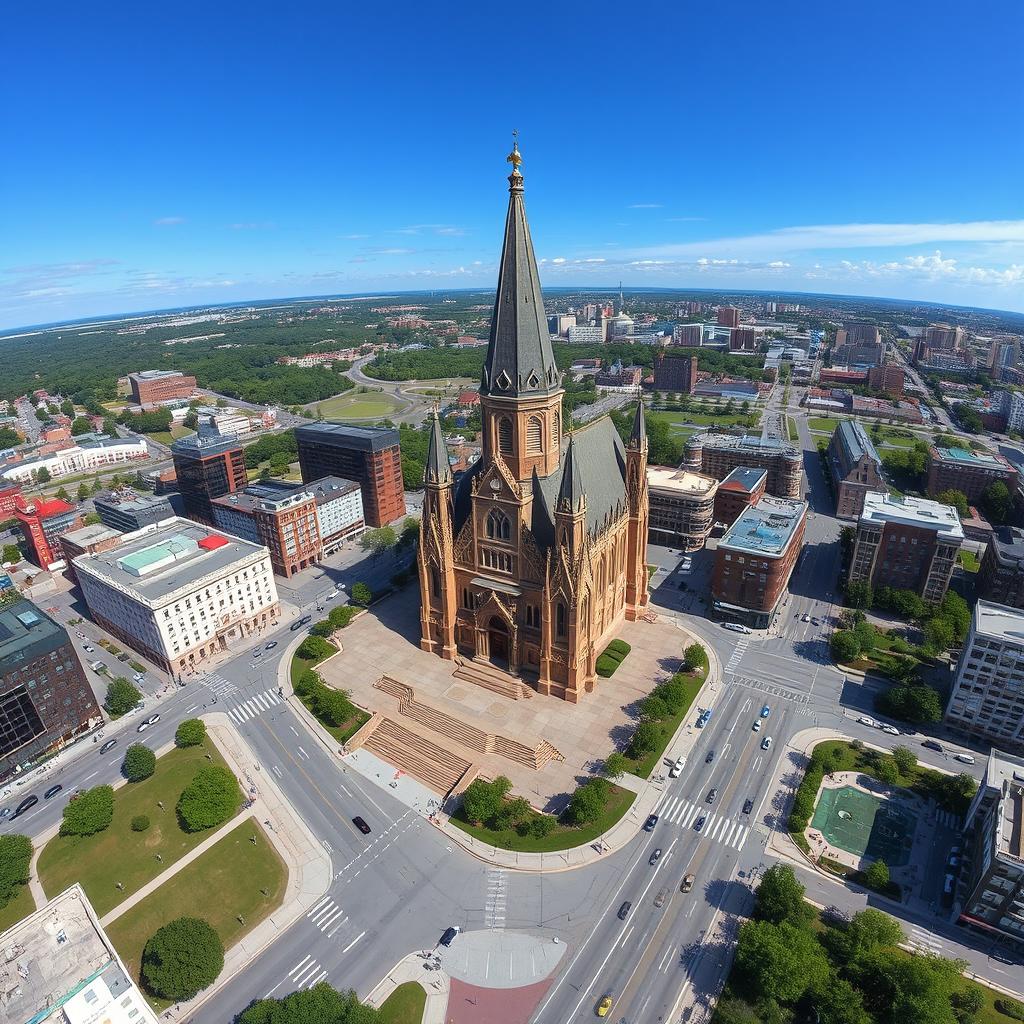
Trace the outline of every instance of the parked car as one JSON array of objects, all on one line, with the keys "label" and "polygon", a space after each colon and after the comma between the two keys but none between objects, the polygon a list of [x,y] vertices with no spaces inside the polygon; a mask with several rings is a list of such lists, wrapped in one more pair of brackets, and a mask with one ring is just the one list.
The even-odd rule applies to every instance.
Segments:
[{"label": "parked car", "polygon": [[669,773],[671,778],[678,778],[686,764],[686,760],[685,756],[680,756],[672,766]]},{"label": "parked car", "polygon": [[745,634],[750,634],[751,630],[747,627],[741,624],[728,622],[722,624],[722,628],[735,632]]},{"label": "parked car", "polygon": [[805,623],[809,622],[809,616],[806,612],[802,616],[801,621]]},{"label": "parked car", "polygon": [[451,926],[446,929],[439,940],[441,945],[449,947],[461,930],[460,926]]},{"label": "parked car", "polygon": [[761,749],[766,751],[769,750],[772,744],[772,736],[766,736],[762,741],[761,745]]},{"label": "parked car", "polygon": [[970,764],[976,764],[975,757],[972,755],[964,753],[956,753],[953,758],[961,763]]},{"label": "parked car", "polygon": [[270,642],[265,646],[264,650],[268,651],[272,650],[277,646],[278,642],[276,640]]},{"label": "parked car", "polygon": [[82,645],[85,652],[90,653],[94,653],[94,648],[87,643]]},{"label": "parked car", "polygon": [[896,736],[900,735],[899,730],[895,727],[891,725],[882,725],[882,731],[887,734]]},{"label": "parked car", "polygon": [[110,739],[103,744],[100,748],[99,752],[103,754],[107,752],[113,748],[117,743],[117,739]]},{"label": "parked car", "polygon": [[63,788],[62,784],[57,784],[47,789],[44,794],[44,799],[49,799],[58,794]]},{"label": "parked car", "polygon": [[705,758],[705,763],[709,764],[713,762],[715,754],[715,752],[712,748],[708,753]]},{"label": "parked car", "polygon": [[866,726],[875,727],[876,723],[874,719],[869,716],[863,716],[858,717],[857,722]]},{"label": "parked car", "polygon": [[27,811],[40,801],[38,797],[34,795],[30,795],[21,801],[16,807],[14,812],[11,816],[12,821]]},{"label": "parked car", "polygon": [[943,748],[937,741],[928,739],[922,742],[923,747],[939,752],[943,752]]},{"label": "parked car", "polygon": [[655,848],[652,852],[649,858],[649,865],[654,866],[660,858],[662,854],[662,848]]},{"label": "parked car", "polygon": [[753,808],[753,800],[747,799],[744,803],[742,811],[743,814],[749,814]]},{"label": "parked car", "polygon": [[756,719],[753,724],[752,728],[754,732],[759,732],[762,724],[760,719]]},{"label": "parked car", "polygon": [[762,708],[760,712],[761,718],[769,718],[771,710],[769,705],[765,704]]},{"label": "parked car", "polygon": [[685,893],[690,892],[693,888],[695,880],[695,877],[693,873],[688,873],[683,878],[680,887],[680,892]]},{"label": "parked car", "polygon": [[631,908],[631,901],[624,901],[621,905],[617,913],[617,915],[620,920],[625,920]]},{"label": "parked car", "polygon": [[367,835],[371,833],[371,829],[370,827],[361,816],[357,816],[352,819],[352,822],[355,826],[362,834]]},{"label": "parked car", "polygon": [[658,822],[659,818],[658,814],[650,814],[646,820],[644,826],[644,830],[648,832],[652,831]]}]

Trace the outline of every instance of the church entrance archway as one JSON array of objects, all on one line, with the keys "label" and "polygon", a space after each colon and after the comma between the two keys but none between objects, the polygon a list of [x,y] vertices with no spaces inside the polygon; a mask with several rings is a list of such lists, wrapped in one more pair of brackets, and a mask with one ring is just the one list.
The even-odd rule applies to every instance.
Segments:
[{"label": "church entrance archway", "polygon": [[508,666],[510,653],[510,637],[507,623],[500,616],[492,616],[488,625],[488,643],[489,657],[492,662],[504,668]]}]

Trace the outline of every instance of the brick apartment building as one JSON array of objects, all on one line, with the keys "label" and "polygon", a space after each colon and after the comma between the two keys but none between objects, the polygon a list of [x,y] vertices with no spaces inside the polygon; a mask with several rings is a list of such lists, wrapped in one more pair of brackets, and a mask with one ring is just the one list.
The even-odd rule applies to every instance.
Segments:
[{"label": "brick apartment building", "polygon": [[80,555],[105,551],[119,545],[123,535],[120,531],[101,523],[85,525],[60,535],[59,542],[63,559],[66,564],[65,574],[74,582],[78,582],[72,560]]},{"label": "brick apartment building", "polygon": [[184,374],[178,371],[160,370],[147,370],[129,374],[128,379],[133,400],[137,405],[150,405],[172,400],[189,398],[194,394],[197,382],[194,376]]},{"label": "brick apartment building", "polygon": [[739,327],[740,310],[736,307],[730,306],[720,306],[717,310],[717,324],[724,327],[733,328]]},{"label": "brick apartment building", "polygon": [[719,483],[711,477],[669,467],[647,466],[649,506],[648,543],[684,548],[688,552],[702,547],[712,528],[716,493]]},{"label": "brick apartment building", "polygon": [[684,446],[684,468],[710,475],[722,481],[735,469],[743,467],[764,469],[767,474],[765,488],[768,494],[784,498],[799,498],[802,492],[802,477],[803,463],[801,450],[786,441],[754,435],[737,435],[710,433],[692,435]]},{"label": "brick apartment building", "polygon": [[0,781],[9,778],[16,767],[60,746],[89,727],[91,719],[100,720],[101,713],[66,630],[30,601],[20,600],[0,608]]},{"label": "brick apartment building", "polygon": [[711,582],[711,592],[714,610],[723,617],[744,622],[756,628],[765,628],[771,624],[787,587],[801,550],[806,520],[807,502],[767,496],[746,509],[718,542]]},{"label": "brick apartment building", "polygon": [[938,603],[946,593],[964,537],[959,517],[954,507],[930,500],[906,496],[898,497],[873,492],[865,494],[863,511],[858,521],[849,574],[850,582],[868,581],[875,588],[884,586],[912,590],[927,602]]},{"label": "brick apartment building", "polygon": [[182,497],[186,517],[213,526],[212,501],[219,497],[244,489],[248,482],[242,445],[234,439],[225,439],[219,436],[200,433],[176,440],[171,447],[178,489]]},{"label": "brick apartment building", "polygon": [[748,507],[757,503],[764,497],[767,480],[767,471],[761,468],[737,467],[728,474],[720,483],[715,497],[714,512],[714,522],[723,524],[727,527],[731,526]]},{"label": "brick apartment building", "polygon": [[905,387],[905,372],[902,366],[892,363],[870,368],[867,374],[867,383],[872,389],[883,392],[889,395],[901,397],[904,393]]},{"label": "brick apartment building", "polygon": [[654,375],[654,382],[653,386],[655,390],[673,393],[693,394],[696,386],[698,361],[696,355],[668,355],[661,349],[655,354]]},{"label": "brick apartment building", "polygon": [[760,338],[761,332],[756,327],[735,327],[730,333],[730,351],[756,351]]},{"label": "brick apartment building", "polygon": [[1024,529],[1011,526],[1000,526],[995,528],[985,550],[977,580],[977,593],[979,597],[1008,606],[1024,609]]},{"label": "brick apartment building", "polygon": [[830,439],[827,455],[836,501],[836,517],[844,519],[858,519],[863,512],[865,494],[872,492],[887,492],[887,487],[882,476],[882,464],[876,448],[861,424],[852,420],[844,420],[839,422]]},{"label": "brick apartment building", "polygon": [[935,495],[946,489],[956,489],[965,494],[969,502],[976,503],[987,487],[996,482],[1004,482],[1011,494],[1015,491],[1018,474],[1012,464],[1002,455],[986,451],[980,452],[955,447],[943,448],[932,446],[929,450],[926,465],[927,479],[926,490],[928,494]]},{"label": "brick apartment building", "polygon": [[363,512],[366,526],[374,528],[394,522],[406,515],[398,430],[390,428],[359,426],[333,422],[319,422],[297,427],[295,431],[302,478],[305,483],[311,483],[329,475],[358,481],[362,489]]},{"label": "brick apartment building", "polygon": [[14,517],[15,511],[17,504],[17,498],[21,496],[21,490],[19,485],[0,485],[0,518],[5,520]]}]

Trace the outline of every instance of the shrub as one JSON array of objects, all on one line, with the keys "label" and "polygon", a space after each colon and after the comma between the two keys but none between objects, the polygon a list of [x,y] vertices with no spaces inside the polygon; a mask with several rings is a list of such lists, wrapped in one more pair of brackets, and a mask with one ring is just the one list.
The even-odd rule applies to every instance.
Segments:
[{"label": "shrub", "polygon": [[606,653],[615,653],[620,656],[620,660],[630,653],[631,649],[631,645],[627,642],[621,639],[615,638],[606,646]]},{"label": "shrub", "polygon": [[350,598],[353,604],[365,607],[371,603],[373,596],[371,589],[366,583],[359,581],[352,585],[350,593]]},{"label": "shrub", "polygon": [[350,605],[340,605],[331,609],[328,619],[333,628],[338,629],[346,627],[350,624],[358,609]]},{"label": "shrub", "polygon": [[322,680],[319,674],[311,669],[304,669],[299,675],[293,687],[295,694],[301,698],[311,697],[317,687],[322,686]]},{"label": "shrub", "polygon": [[616,751],[611,754],[605,759],[602,769],[606,777],[614,779],[620,777],[628,769],[628,762],[626,757],[621,753]]},{"label": "shrub", "polygon": [[667,704],[656,692],[652,692],[641,700],[639,707],[642,718],[647,721],[661,721],[668,717],[670,713]]},{"label": "shrub", "polygon": [[130,824],[131,830],[135,832],[144,832],[150,827],[150,820],[148,816],[144,815],[137,815],[132,817]]},{"label": "shrub", "polygon": [[328,619],[323,619],[314,624],[310,629],[310,634],[317,637],[329,638],[335,630],[335,628]]},{"label": "shrub", "polygon": [[598,675],[604,678],[608,678],[612,676],[619,666],[620,662],[611,657],[603,653],[596,660],[595,670]]},{"label": "shrub", "polygon": [[2,835],[0,839],[0,908],[6,905],[16,894],[18,887],[28,883],[30,875],[29,870],[33,849],[31,840],[25,835]]},{"label": "shrub", "polygon": [[320,662],[337,651],[336,647],[323,637],[311,635],[305,638],[297,650],[297,655],[306,660]]},{"label": "shrub", "polygon": [[890,875],[888,867],[884,860],[879,859],[873,862],[867,869],[864,875],[865,883],[871,888],[882,893],[888,888],[890,880]]},{"label": "shrub", "polygon": [[557,824],[555,818],[550,815],[544,814],[535,814],[527,824],[527,833],[534,838],[544,838],[551,834]]},{"label": "shrub", "polygon": [[625,656],[623,653],[613,650],[609,647],[603,652],[603,656],[611,659],[619,663],[623,660]]},{"label": "shrub", "polygon": [[708,661],[706,650],[700,643],[694,643],[687,646],[684,651],[684,661],[683,666],[686,671],[694,671],[707,665]]},{"label": "shrub", "polygon": [[130,681],[122,677],[115,677],[108,685],[104,706],[108,713],[115,718],[123,715],[134,708],[141,701],[141,693]]},{"label": "shrub", "polygon": [[129,662],[129,666],[136,672],[143,673],[146,671],[145,666],[140,663],[133,660]]},{"label": "shrub", "polygon": [[195,832],[218,826],[228,820],[236,811],[242,799],[242,795],[237,779],[231,771],[221,765],[208,765],[198,771],[191,782],[182,793],[177,804],[177,810],[184,831]]},{"label": "shrub", "polygon": [[176,729],[175,742],[179,748],[186,748],[202,744],[206,736],[206,724],[200,719],[194,718],[182,721]]},{"label": "shrub", "polygon": [[833,657],[837,662],[842,663],[854,661],[859,657],[861,650],[861,644],[857,635],[852,630],[836,630],[830,639],[830,649]]},{"label": "shrub", "polygon": [[328,726],[338,727],[349,721],[354,715],[356,710],[345,691],[334,689],[321,684],[315,687],[311,693],[312,710],[316,717]]},{"label": "shrub", "polygon": [[576,788],[572,796],[566,812],[566,816],[570,823],[579,827],[597,820],[600,816],[611,792],[611,784],[605,779],[594,776]]},{"label": "shrub", "polygon": [[1015,1020],[1024,1021],[1024,1003],[1017,1000],[1005,998],[996,998],[994,1001],[995,1008],[1001,1013]]},{"label": "shrub", "polygon": [[630,742],[627,752],[631,757],[638,759],[652,753],[657,747],[659,736],[657,725],[652,722],[641,722],[635,730]]},{"label": "shrub", "polygon": [[511,782],[506,776],[499,776],[491,782],[481,779],[474,780],[463,793],[461,811],[469,822],[477,825],[492,820],[500,809],[505,797],[511,788]]},{"label": "shrub", "polygon": [[147,941],[142,954],[141,976],[146,989],[158,997],[171,1000],[189,1000],[215,981],[224,966],[224,950],[219,935],[208,922],[200,918],[181,917],[163,926]]},{"label": "shrub", "polygon": [[156,757],[154,752],[148,747],[141,743],[134,743],[127,748],[122,766],[122,773],[129,782],[140,782],[152,776],[156,766]]},{"label": "shrub", "polygon": [[84,791],[74,800],[65,805],[59,832],[65,836],[87,836],[105,830],[112,821],[114,806],[113,788],[108,785],[100,785]]}]

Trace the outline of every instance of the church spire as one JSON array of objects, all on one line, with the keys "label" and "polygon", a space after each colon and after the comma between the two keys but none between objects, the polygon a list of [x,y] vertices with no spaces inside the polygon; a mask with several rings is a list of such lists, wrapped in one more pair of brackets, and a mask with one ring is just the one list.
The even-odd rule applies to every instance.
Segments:
[{"label": "church spire", "polygon": [[432,420],[431,431],[424,477],[424,483],[428,485],[432,484],[440,486],[450,485],[452,481],[452,475],[446,446],[437,410],[435,409]]},{"label": "church spire", "polygon": [[499,271],[499,275],[486,358],[482,375],[481,394],[509,398],[530,397],[550,394],[559,389],[560,377],[552,351],[538,272],[523,200],[523,176],[520,170],[522,160],[517,141],[507,159],[514,167],[508,179],[510,195]]},{"label": "church spire", "polygon": [[585,494],[582,483],[578,462],[575,454],[573,437],[570,432],[556,507],[556,512],[567,512],[573,514],[585,508]]},{"label": "church spire", "polygon": [[629,447],[638,450],[645,448],[647,443],[647,439],[645,419],[644,404],[642,398],[638,398],[629,445]]}]

